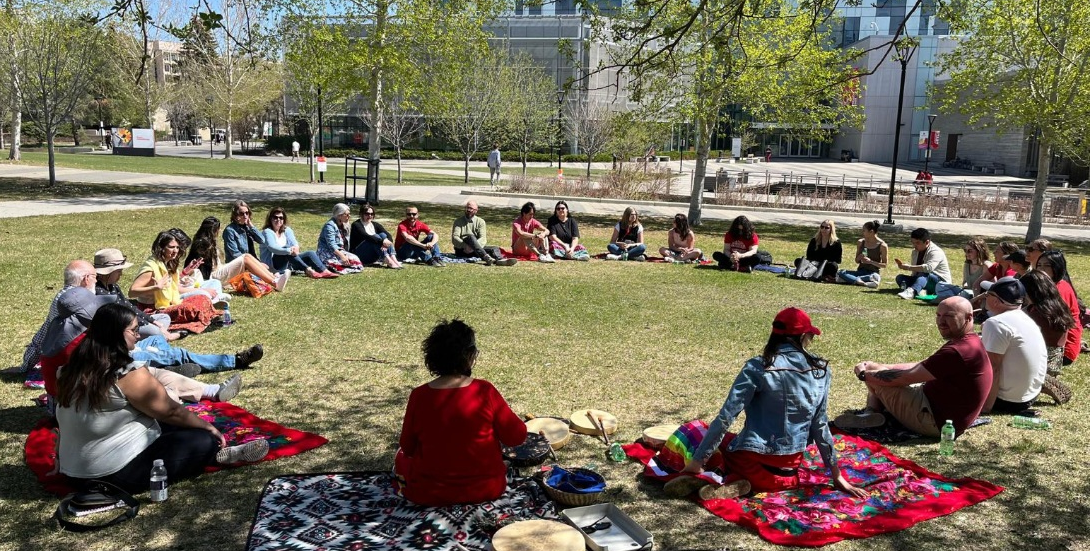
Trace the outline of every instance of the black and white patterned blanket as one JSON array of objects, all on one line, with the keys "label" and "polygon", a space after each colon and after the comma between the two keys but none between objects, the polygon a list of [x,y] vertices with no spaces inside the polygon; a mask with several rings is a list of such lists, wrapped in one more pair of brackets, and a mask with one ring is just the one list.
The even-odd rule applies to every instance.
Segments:
[{"label": "black and white patterned blanket", "polygon": [[278,477],[270,481],[264,489],[247,543],[247,551],[339,549],[344,550],[395,550],[460,551],[464,549],[483,551],[490,549],[491,536],[502,526],[521,520],[558,518],[556,509],[535,480],[527,478],[510,479],[506,493],[495,501],[480,504],[443,507],[426,507],[413,504],[396,493],[391,473],[385,472],[357,472],[353,473],[303,474]]}]

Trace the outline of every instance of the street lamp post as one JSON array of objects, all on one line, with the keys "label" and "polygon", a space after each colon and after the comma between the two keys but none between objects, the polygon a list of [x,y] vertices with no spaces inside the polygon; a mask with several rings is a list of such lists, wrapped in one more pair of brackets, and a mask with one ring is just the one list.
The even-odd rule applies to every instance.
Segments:
[{"label": "street lamp post", "polygon": [[925,161],[924,172],[929,174],[929,162],[931,157],[932,143],[932,132],[933,124],[938,115],[935,114],[928,114],[928,126],[926,146]]},{"label": "street lamp post", "polygon": [[911,58],[917,47],[916,41],[906,40],[897,45],[895,59],[901,66],[900,84],[897,107],[897,114],[894,135],[894,140],[892,170],[889,190],[887,218],[883,225],[891,226],[895,225],[893,218],[893,207],[899,151],[900,135],[902,121],[903,101],[907,67]]},{"label": "street lamp post", "polygon": [[558,180],[563,180],[562,157],[563,136],[562,125],[562,108],[564,97],[564,90],[557,90],[557,133],[556,137],[557,141],[557,154]]}]

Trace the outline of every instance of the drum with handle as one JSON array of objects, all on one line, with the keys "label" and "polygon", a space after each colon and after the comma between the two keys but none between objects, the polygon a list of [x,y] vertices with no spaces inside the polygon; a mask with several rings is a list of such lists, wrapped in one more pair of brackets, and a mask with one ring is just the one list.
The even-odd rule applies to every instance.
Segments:
[{"label": "drum with handle", "polygon": [[649,427],[643,431],[643,442],[655,449],[661,448],[669,438],[680,426],[676,424],[666,424]]},{"label": "drum with handle", "polygon": [[503,446],[501,450],[504,460],[509,462],[511,466],[518,468],[532,467],[543,464],[552,451],[552,447],[546,437],[540,434],[530,432],[527,436],[526,440],[522,445],[511,447]]},{"label": "drum with handle", "polygon": [[528,432],[534,434],[543,433],[553,450],[558,450],[565,446],[572,438],[572,434],[567,422],[556,418],[548,417],[538,417],[527,420],[526,424]]}]

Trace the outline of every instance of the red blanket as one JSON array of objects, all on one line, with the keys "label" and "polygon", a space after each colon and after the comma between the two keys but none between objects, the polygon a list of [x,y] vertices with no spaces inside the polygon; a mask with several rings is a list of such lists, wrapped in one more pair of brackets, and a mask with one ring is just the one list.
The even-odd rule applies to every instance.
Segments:
[{"label": "red blanket", "polygon": [[[329,440],[316,434],[296,430],[256,417],[244,409],[225,402],[202,401],[196,404],[187,404],[187,407],[212,424],[224,435],[228,445],[235,445],[261,438],[268,439],[270,452],[262,461],[292,456],[322,446]],[[25,452],[26,463],[35,474],[47,491],[62,496],[73,491],[66,476],[58,472],[56,446],[59,433],[55,418],[43,418],[31,431],[26,441]],[[227,467],[208,466],[205,472],[213,472]]]},{"label": "red blanket", "polygon": [[[829,482],[829,474],[813,444],[808,448],[799,471],[801,486],[795,490],[770,493],[756,493],[744,498],[715,500],[700,502],[706,509],[723,519],[755,530],[761,538],[776,544],[799,546],[820,546],[849,538],[860,539],[908,528],[922,521],[949,514],[997,495],[1004,489],[988,482],[968,478],[952,479],[932,472],[908,460],[897,457],[881,445],[854,436],[834,435],[841,470],[852,484],[866,488],[870,493],[869,499],[861,500],[834,489]],[[655,460],[656,452],[638,443],[624,446],[626,453],[646,466],[643,476],[658,480],[673,478],[674,474],[663,470]]]}]

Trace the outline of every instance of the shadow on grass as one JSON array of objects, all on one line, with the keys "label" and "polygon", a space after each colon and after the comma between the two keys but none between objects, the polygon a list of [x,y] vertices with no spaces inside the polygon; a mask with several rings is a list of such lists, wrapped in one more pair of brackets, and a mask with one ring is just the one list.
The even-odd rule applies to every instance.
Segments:
[{"label": "shadow on grass", "polygon": [[0,432],[5,432],[17,434],[27,434],[34,425],[44,415],[44,409],[30,403],[28,398],[28,404],[24,406],[18,406],[0,409]]}]

